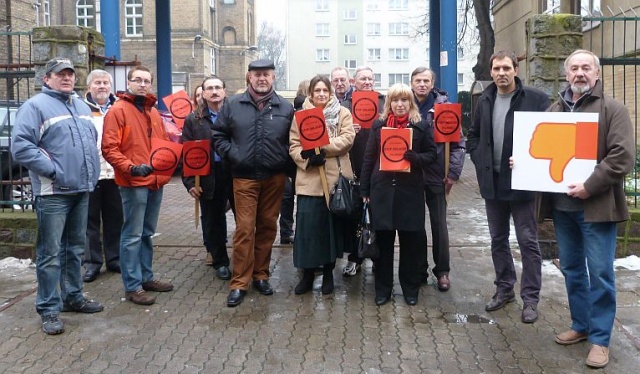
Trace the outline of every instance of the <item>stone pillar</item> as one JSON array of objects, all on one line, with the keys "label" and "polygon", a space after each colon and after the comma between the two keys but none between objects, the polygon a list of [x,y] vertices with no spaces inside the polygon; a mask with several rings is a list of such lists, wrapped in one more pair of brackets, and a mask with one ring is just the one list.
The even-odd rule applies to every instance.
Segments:
[{"label": "stone pillar", "polygon": [[33,59],[35,67],[35,78],[34,82],[36,90],[41,90],[46,62],[50,59],[56,57],[68,58],[73,62],[76,72],[77,81],[75,87],[76,92],[81,93],[86,89],[86,78],[91,69],[104,68],[104,60],[98,56],[104,56],[104,38],[100,33],[93,29],[78,26],[65,25],[61,26],[41,27],[33,27]]},{"label": "stone pillar", "polygon": [[582,20],[581,16],[569,14],[556,14],[550,15],[541,14],[530,17],[526,22],[527,48],[526,54],[528,63],[527,80],[528,84],[538,88],[547,93],[553,101],[557,96],[558,92],[566,87],[566,83],[563,65],[565,58],[577,49],[583,48]]}]

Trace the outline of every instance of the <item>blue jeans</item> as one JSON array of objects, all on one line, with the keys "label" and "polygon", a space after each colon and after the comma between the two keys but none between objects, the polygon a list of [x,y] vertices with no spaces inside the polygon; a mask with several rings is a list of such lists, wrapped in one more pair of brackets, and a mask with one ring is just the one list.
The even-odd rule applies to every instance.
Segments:
[{"label": "blue jeans", "polygon": [[122,228],[120,247],[120,259],[121,271],[125,292],[133,292],[142,288],[142,283],[152,281],[154,277],[152,268],[153,252],[153,246],[152,237],[156,230],[163,193],[163,188],[156,190],[151,190],[146,187],[119,187],[122,200],[124,222]]},{"label": "blue jeans", "polygon": [[62,301],[75,302],[82,298],[83,284],[81,276],[81,256],[84,252],[86,233],[89,192],[65,195],[58,194],[36,197],[35,203],[37,216],[38,232],[36,246],[36,269],[38,285],[36,300],[36,311],[43,316],[59,314],[62,307]]},{"label": "blue jeans", "polygon": [[583,212],[565,212],[553,210],[552,214],[559,251],[560,266],[565,279],[572,322],[572,329],[580,333],[588,333],[588,340],[593,344],[608,347],[614,322],[616,307],[616,297],[615,276],[613,264],[615,255],[617,224],[613,222],[603,222],[593,223],[585,222]]}]

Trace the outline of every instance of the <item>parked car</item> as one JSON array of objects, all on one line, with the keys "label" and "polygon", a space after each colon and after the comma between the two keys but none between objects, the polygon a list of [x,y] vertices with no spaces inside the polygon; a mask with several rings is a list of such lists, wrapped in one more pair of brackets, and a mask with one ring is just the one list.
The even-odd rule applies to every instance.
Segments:
[{"label": "parked car", "polygon": [[[15,117],[19,105],[11,101],[0,101],[0,200],[5,201],[18,201],[31,202],[32,198],[31,187],[27,169],[13,162],[11,157],[10,148],[10,140],[12,127],[15,122]],[[23,207],[26,209],[30,208],[30,204],[13,204],[12,208],[20,209]],[[12,205],[8,204],[2,204],[1,208],[10,208]]]}]

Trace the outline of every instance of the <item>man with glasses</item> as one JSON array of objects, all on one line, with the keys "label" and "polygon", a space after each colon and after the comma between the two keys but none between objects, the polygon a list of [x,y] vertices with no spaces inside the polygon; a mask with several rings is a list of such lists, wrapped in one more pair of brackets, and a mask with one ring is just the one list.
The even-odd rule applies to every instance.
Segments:
[{"label": "man with glasses", "polygon": [[153,251],[152,239],[156,229],[163,193],[163,186],[170,181],[170,176],[152,175],[153,169],[149,164],[152,138],[169,140],[159,113],[154,106],[157,100],[156,96],[151,93],[152,89],[153,77],[149,69],[143,66],[136,66],[129,71],[128,76],[127,91],[118,95],[119,99],[111,108],[105,118],[102,146],[103,157],[115,168],[115,180],[120,189],[124,218],[121,234],[120,249],[120,264],[126,299],[140,305],[152,305],[155,301],[155,297],[148,295],[147,291],[164,292],[173,290],[173,285],[155,279],[152,267]]},{"label": "man with glasses", "polygon": [[339,66],[334,68],[331,72],[330,75],[331,82],[334,89],[335,94],[340,102],[341,103],[350,98],[353,91],[353,85],[352,87],[353,80],[349,77],[349,73],[347,69]]},{"label": "man with glasses", "polygon": [[95,313],[103,310],[102,303],[84,298],[81,274],[81,256],[85,248],[89,194],[95,188],[100,171],[97,145],[97,132],[93,124],[90,108],[74,93],[76,76],[74,67],[69,59],[55,58],[48,61],[45,67],[42,91],[24,103],[17,112],[12,135],[11,151],[14,160],[29,169],[37,216],[38,232],[36,244],[36,272],[38,285],[36,297],[36,309],[42,319],[42,329],[46,334],[53,335],[64,332],[64,324],[59,318],[60,311],[73,311],[83,313]]}]

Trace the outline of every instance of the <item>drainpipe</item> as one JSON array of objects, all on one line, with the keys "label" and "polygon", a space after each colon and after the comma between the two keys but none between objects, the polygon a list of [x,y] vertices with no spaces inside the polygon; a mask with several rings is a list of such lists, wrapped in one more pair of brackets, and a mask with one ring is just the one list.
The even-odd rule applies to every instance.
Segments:
[{"label": "drainpipe", "polygon": [[100,1],[101,20],[100,24],[102,33],[104,37],[105,47],[105,57],[113,58],[117,61],[121,61],[120,41],[120,26],[119,5],[118,1],[104,1]]},{"label": "drainpipe", "polygon": [[454,103],[458,102],[457,95],[458,90],[457,79],[457,2],[449,0],[440,0],[440,7],[441,23],[440,31],[441,37],[440,52],[441,54],[440,59],[441,83],[440,87],[448,93],[450,102]]},{"label": "drainpipe", "polygon": [[172,64],[171,55],[171,19],[170,14],[171,1],[155,1],[156,17],[156,45],[157,67],[157,76],[155,80],[157,83],[158,105],[159,109],[163,110],[167,110],[162,98],[172,93],[172,77],[171,68]]},{"label": "drainpipe", "polygon": [[436,87],[440,87],[441,78],[440,69],[440,0],[430,0],[429,3],[429,62],[431,70],[433,71],[436,77]]}]

